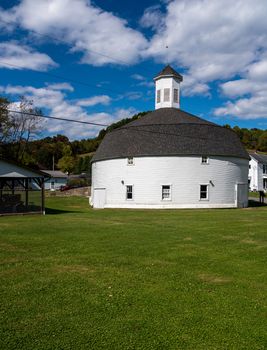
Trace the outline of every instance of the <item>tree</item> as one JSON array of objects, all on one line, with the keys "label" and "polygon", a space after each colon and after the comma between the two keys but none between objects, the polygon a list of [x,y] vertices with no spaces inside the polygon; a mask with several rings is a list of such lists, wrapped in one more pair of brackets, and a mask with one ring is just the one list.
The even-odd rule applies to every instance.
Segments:
[{"label": "tree", "polygon": [[[38,133],[43,119],[38,116],[42,114],[40,110],[33,106],[33,102],[28,100],[24,97],[21,97],[20,102],[12,106],[11,102],[4,98],[0,98],[0,141],[2,145],[2,152],[6,158],[12,158],[22,162],[29,142],[32,137]],[[11,112],[9,109],[16,110],[16,112]]]},{"label": "tree", "polygon": [[58,168],[64,172],[66,172],[70,173],[74,168],[75,164],[75,160],[73,156],[72,155],[72,150],[70,145],[65,145],[63,149],[63,157],[59,159],[58,164],[57,163]]},{"label": "tree", "polygon": [[266,153],[267,149],[267,131],[263,132],[259,138],[259,142],[258,147],[260,151],[265,151]]},{"label": "tree", "polygon": [[8,138],[9,134],[9,131],[11,126],[10,121],[8,117],[8,107],[10,103],[11,102],[7,99],[3,97],[0,97],[0,144],[2,144],[6,142]]}]

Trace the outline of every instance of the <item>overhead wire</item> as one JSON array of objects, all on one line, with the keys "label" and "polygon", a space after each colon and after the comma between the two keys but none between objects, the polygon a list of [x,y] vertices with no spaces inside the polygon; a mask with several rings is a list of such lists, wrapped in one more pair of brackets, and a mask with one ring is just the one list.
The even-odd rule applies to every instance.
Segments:
[{"label": "overhead wire", "polygon": [[[108,127],[112,125],[90,122],[72,119],[55,117],[50,116],[41,114],[28,112],[11,110],[10,109],[6,109],[8,112],[21,114],[22,115],[26,115],[44,118],[51,119],[59,120],[65,122],[70,122],[84,124],[96,126]],[[122,129],[138,132],[141,132],[154,134],[172,136],[181,136],[181,134],[167,132],[163,132],[144,129],[142,129],[142,126],[136,126],[134,127],[125,125]],[[184,134],[183,133],[183,137],[188,138],[192,140],[192,135],[188,136]],[[206,140],[209,138],[207,137],[199,137],[198,135],[198,139]],[[180,123],[183,124],[185,123]],[[152,125],[147,125],[150,126]]]},{"label": "overhead wire", "polygon": [[46,115],[34,113],[23,111],[19,111],[7,109],[6,110],[11,113],[15,113],[23,115],[27,115],[32,116],[44,118],[58,120],[69,122],[79,123],[82,124],[86,124],[96,126],[100,126],[107,127],[110,125],[98,123],[92,122],[83,121],[79,120],[64,118],[54,117]]},{"label": "overhead wire", "polygon": [[[66,40],[60,39],[54,36],[46,34],[44,34],[32,29],[26,29],[22,27],[17,23],[1,19],[1,21],[7,24],[15,25],[17,27],[21,28],[22,30],[31,32],[40,36],[42,36],[53,40],[64,44],[70,46],[72,46],[72,44]],[[92,53],[109,59],[124,65],[128,66],[129,64],[129,62],[113,57],[109,55],[104,54],[100,52],[92,50],[87,48],[86,51],[88,51]]]},{"label": "overhead wire", "polygon": [[[51,39],[58,42],[69,46],[73,46],[74,45],[66,40],[60,39],[54,36],[46,34],[44,34],[32,29],[28,29],[28,30],[20,26],[22,25],[19,24],[14,22],[8,21],[1,19],[2,22],[7,24],[10,25],[15,25],[15,27],[20,28],[25,31],[28,31],[38,35],[39,36],[43,36],[43,37]],[[101,53],[101,52],[86,48],[86,51],[93,53],[93,54],[107,58],[115,62],[119,62],[117,63],[122,64],[125,66],[129,66],[129,62],[116,58],[106,54]],[[154,75],[155,72],[146,68],[147,69],[141,68],[139,66],[139,71],[142,71],[146,73],[149,71]]]}]

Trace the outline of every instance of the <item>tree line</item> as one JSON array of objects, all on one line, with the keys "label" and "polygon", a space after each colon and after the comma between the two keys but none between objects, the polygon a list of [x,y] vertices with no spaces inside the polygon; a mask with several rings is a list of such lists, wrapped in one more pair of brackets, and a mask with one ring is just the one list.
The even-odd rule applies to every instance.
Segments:
[{"label": "tree line", "polygon": [[[149,112],[144,112],[137,114],[130,118],[123,119],[100,131],[96,137],[90,139],[86,139],[71,141],[64,135],[51,136],[40,138],[40,134],[43,126],[41,116],[42,112],[34,106],[33,102],[22,97],[19,102],[15,106],[6,98],[0,96],[0,157],[7,159],[13,160],[33,168],[44,169],[59,169],[65,172],[77,174],[86,173],[90,176],[90,161],[94,153],[102,140],[107,133],[143,116]],[[267,152],[267,130],[258,129],[256,128],[249,129],[236,126],[232,128],[227,123],[224,127],[231,129],[237,134],[246,149]],[[16,109],[20,114],[8,112],[8,109]]]}]

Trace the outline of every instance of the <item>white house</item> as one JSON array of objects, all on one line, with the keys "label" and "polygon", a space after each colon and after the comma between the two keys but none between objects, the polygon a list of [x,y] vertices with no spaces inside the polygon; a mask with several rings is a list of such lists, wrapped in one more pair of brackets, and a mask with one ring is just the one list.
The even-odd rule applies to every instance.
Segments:
[{"label": "white house", "polygon": [[167,65],[154,79],[156,88],[155,97],[156,110],[126,125],[106,134],[92,160],[92,193],[90,201],[94,208],[217,208],[246,207],[248,202],[248,170],[249,156],[236,134],[232,131],[188,113],[179,109],[180,103],[180,83],[183,77]]},{"label": "white house", "polygon": [[267,191],[267,155],[255,153],[251,153],[250,156],[249,169],[249,173],[248,177],[249,181],[249,187],[251,191],[263,191],[261,190]]},{"label": "white house", "polygon": [[67,184],[68,176],[69,175],[67,175],[61,171],[55,170],[57,171],[51,170],[44,170],[42,171],[50,176],[50,178],[46,180],[45,184],[45,188],[46,190],[50,190],[52,191],[60,189],[61,186],[65,186]]}]

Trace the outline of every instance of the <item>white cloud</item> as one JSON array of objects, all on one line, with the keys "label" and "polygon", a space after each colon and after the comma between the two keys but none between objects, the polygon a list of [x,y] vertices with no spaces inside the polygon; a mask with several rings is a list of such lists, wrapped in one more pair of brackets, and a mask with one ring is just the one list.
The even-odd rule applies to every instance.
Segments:
[{"label": "white cloud", "polygon": [[259,57],[258,61],[249,65],[242,78],[229,81],[220,85],[221,91],[223,95],[231,100],[226,102],[224,106],[215,109],[214,113],[218,116],[234,116],[243,119],[267,118],[267,66],[266,53],[264,53]]},{"label": "white cloud", "polygon": [[238,99],[238,100],[234,102],[228,101],[224,107],[220,107],[214,110],[214,114],[217,116],[232,116],[237,117],[241,119],[248,119],[267,118],[267,98],[266,91],[262,92],[256,94],[251,97]]},{"label": "white cloud", "polygon": [[[99,113],[88,113],[79,105],[79,101],[68,100],[65,92],[68,85],[68,91],[71,91],[72,86],[66,83],[62,83],[62,90],[57,89],[54,89],[55,85],[54,83],[49,86],[38,88],[31,86],[14,86],[10,85],[6,86],[0,86],[0,92],[13,96],[22,95],[33,101],[35,106],[44,110],[52,117],[71,119],[107,125],[115,122],[121,119],[131,116],[137,112],[134,108],[124,109],[117,109],[112,113],[101,112]],[[71,139],[77,139],[93,137],[97,135],[99,131],[105,127],[81,124],[70,123],[58,120],[48,120],[44,125],[47,132],[52,134],[61,133],[67,136]]]},{"label": "white cloud", "polygon": [[143,15],[141,19],[140,20],[140,25],[145,28],[149,28],[150,27],[156,30],[159,30],[159,26],[160,28],[164,23],[163,18],[164,16],[161,10],[161,6],[159,5],[155,5],[150,7],[145,10]]},{"label": "white cloud", "polygon": [[113,116],[116,121],[120,121],[118,120],[129,118],[138,113],[138,112],[139,111],[132,107],[131,107],[127,109],[120,108],[116,110]]},{"label": "white cloud", "polygon": [[[267,51],[267,23],[266,19],[267,7],[267,0],[238,0],[234,1],[230,0],[189,0],[174,0],[167,3],[166,14],[161,14],[161,18],[156,20],[161,24],[156,28],[152,20],[151,26],[155,29],[155,33],[150,42],[149,48],[145,53],[144,58],[154,57],[159,62],[165,63],[169,62],[178,67],[184,67],[187,71],[187,79],[192,79],[192,83],[202,84],[195,91],[207,91],[207,86],[203,85],[218,79],[223,80],[231,78],[246,71],[251,64],[258,59],[259,52]],[[152,8],[145,11],[143,19],[153,17],[156,10]],[[265,67],[253,67],[259,70]],[[183,83],[186,84],[186,78]]]},{"label": "white cloud", "polygon": [[30,69],[40,71],[45,71],[50,68],[58,66],[57,64],[46,54],[35,51],[28,46],[22,45],[14,41],[12,42],[4,42],[0,43],[0,67],[10,69]]},{"label": "white cloud", "polygon": [[70,92],[74,91],[74,88],[68,83],[54,83],[52,84],[47,84],[47,88],[50,89],[55,90],[59,90],[72,91]]},{"label": "white cloud", "polygon": [[[82,62],[94,65],[99,66],[109,63],[122,64],[132,64],[139,60],[141,52],[147,47],[147,41],[141,33],[129,27],[126,21],[93,5],[89,0],[22,0],[19,4],[8,11],[8,16],[20,24],[24,29],[55,37],[68,42],[72,51],[82,52]],[[102,54],[98,56],[97,52]]]},{"label": "white cloud", "polygon": [[139,74],[134,74],[130,76],[132,77],[131,78],[135,79],[136,80],[141,81],[145,80],[145,77]]},{"label": "white cloud", "polygon": [[110,104],[111,100],[111,99],[109,96],[105,95],[101,95],[99,96],[95,96],[88,98],[78,100],[76,104],[79,106],[87,107],[92,106],[99,104],[107,105]]}]

